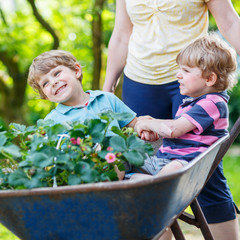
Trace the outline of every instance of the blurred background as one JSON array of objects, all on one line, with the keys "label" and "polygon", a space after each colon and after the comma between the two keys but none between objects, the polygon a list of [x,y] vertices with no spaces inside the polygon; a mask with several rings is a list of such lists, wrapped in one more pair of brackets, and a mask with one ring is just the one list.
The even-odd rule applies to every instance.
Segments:
[{"label": "blurred background", "polygon": [[[55,107],[54,103],[39,99],[38,95],[27,85],[27,81],[28,69],[33,59],[42,52],[54,49],[61,49],[69,51],[77,58],[83,68],[83,84],[84,90],[93,89],[101,89],[104,81],[107,56],[107,46],[114,26],[115,8],[115,0],[67,0],[63,1],[53,0],[0,0],[0,113],[0,125],[2,130],[7,127],[9,123],[15,122],[27,125],[35,124],[38,119],[43,118],[51,109]],[[237,181],[240,170],[240,155],[238,145],[235,145],[224,161],[225,173],[227,177],[237,205],[240,206],[240,190]],[[231,98],[229,103],[230,117],[230,126],[234,123],[240,114],[240,80],[237,86],[229,93]],[[16,239],[13,235],[9,234],[0,226],[0,239]],[[240,14],[240,0],[231,0],[238,14]],[[217,27],[212,17],[210,15],[210,30],[217,31]],[[116,93],[120,97],[121,95],[121,81]],[[240,138],[235,142],[240,144]],[[238,71],[238,79],[240,79],[239,69]]]},{"label": "blurred background", "polygon": [[[83,86],[85,90],[90,89],[101,89],[105,75],[108,42],[114,25],[115,9],[115,0],[67,0],[63,1],[51,0],[0,0],[0,86],[0,123],[7,125],[11,122],[16,122],[28,125],[34,124],[39,118],[43,118],[55,105],[44,100],[39,100],[38,96],[27,84],[27,79],[28,69],[33,59],[42,52],[54,49],[61,49],[69,51],[75,56],[83,67]],[[233,123],[239,115],[240,111],[239,105],[240,103],[240,84],[231,92],[230,111],[230,118]],[[240,15],[240,1],[234,0],[233,5]],[[218,30],[212,17],[210,23],[210,30]],[[121,97],[121,86],[117,90],[117,95]]]}]

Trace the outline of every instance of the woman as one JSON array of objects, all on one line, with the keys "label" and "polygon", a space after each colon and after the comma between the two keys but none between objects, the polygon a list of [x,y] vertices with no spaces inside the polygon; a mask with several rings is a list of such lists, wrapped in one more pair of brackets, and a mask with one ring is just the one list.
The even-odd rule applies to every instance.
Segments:
[{"label": "woman", "polygon": [[[240,20],[238,15],[234,9],[230,0],[124,0],[116,0],[116,16],[114,29],[109,44],[109,48],[106,77],[103,90],[107,91],[114,92],[117,81],[124,68],[123,101],[140,116],[143,115],[151,115],[152,117],[164,119],[173,118],[180,103],[182,103],[182,98],[179,92],[178,83],[175,75],[178,69],[175,59],[179,51],[191,42],[207,33],[208,27],[208,9],[214,17],[220,31],[236,50],[240,56]],[[233,201],[222,170],[222,165],[220,165],[201,194],[198,199],[203,210],[215,239],[238,239],[238,225]],[[215,187],[215,176],[221,177],[225,190],[214,196],[208,191]],[[204,202],[211,202],[212,198],[215,206],[204,206]],[[212,214],[218,214],[217,219],[209,220]],[[231,212],[230,216],[224,216],[224,212]],[[215,205],[217,199],[220,203]],[[168,235],[165,239],[171,239]]]},{"label": "woman", "polygon": [[197,38],[205,34],[208,29],[208,8],[215,18],[221,32],[237,51],[240,55],[240,45],[238,42],[240,35],[240,22],[238,16],[229,0],[195,0],[173,0],[169,1],[133,0],[129,1],[117,0],[115,25],[112,36],[109,43],[109,50],[106,77],[103,90],[113,92],[117,81],[121,74],[124,67],[123,101],[139,115],[144,115],[148,114],[154,117],[161,118],[173,118],[180,103],[182,103],[182,97],[180,96],[176,76],[178,69],[175,59],[179,51],[184,47]]}]

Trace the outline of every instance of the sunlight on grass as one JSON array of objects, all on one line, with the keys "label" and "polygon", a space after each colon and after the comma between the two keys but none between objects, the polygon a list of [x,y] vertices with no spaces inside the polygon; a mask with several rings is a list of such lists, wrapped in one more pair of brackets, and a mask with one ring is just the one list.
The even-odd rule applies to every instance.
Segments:
[{"label": "sunlight on grass", "polygon": [[233,146],[229,151],[224,158],[223,165],[224,173],[227,179],[228,184],[230,188],[234,200],[237,206],[240,208],[240,187],[239,183],[240,163],[240,153],[239,146]]},{"label": "sunlight on grass", "polygon": [[15,235],[2,225],[0,223],[0,239],[5,240],[19,240],[19,238],[15,236]]},{"label": "sunlight on grass", "polygon": [[[224,168],[224,173],[226,177],[233,196],[233,198],[238,207],[240,208],[240,186],[239,182],[240,162],[240,151],[238,151],[239,146],[233,146],[229,151],[224,158],[223,164]],[[20,240],[17,237],[2,225],[0,223],[0,239],[9,240]],[[191,212],[189,207],[186,212]]]}]

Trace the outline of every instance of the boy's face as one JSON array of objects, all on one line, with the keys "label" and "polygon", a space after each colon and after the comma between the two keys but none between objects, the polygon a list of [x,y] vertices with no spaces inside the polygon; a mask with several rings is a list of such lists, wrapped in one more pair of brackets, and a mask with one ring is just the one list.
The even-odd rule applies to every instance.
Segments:
[{"label": "boy's face", "polygon": [[202,77],[202,71],[197,67],[191,67],[184,65],[180,65],[180,70],[177,74],[176,76],[180,85],[179,88],[180,88],[180,92],[182,95],[186,95],[192,97],[198,97],[207,93],[208,93],[207,81],[208,79]]},{"label": "boy's face", "polygon": [[51,102],[62,103],[66,105],[70,105],[72,106],[80,104],[78,103],[81,98],[82,92],[82,87],[80,82],[78,79],[81,75],[81,69],[80,65],[76,64],[76,70],[74,71],[68,67],[61,65],[58,66],[49,71],[47,74],[43,75],[40,76],[39,83],[40,86],[47,99],[51,101]]}]

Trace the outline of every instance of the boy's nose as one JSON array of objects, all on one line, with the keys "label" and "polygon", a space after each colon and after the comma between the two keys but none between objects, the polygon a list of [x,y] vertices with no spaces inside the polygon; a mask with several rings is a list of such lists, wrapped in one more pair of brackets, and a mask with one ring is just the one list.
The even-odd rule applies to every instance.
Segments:
[{"label": "boy's nose", "polygon": [[176,79],[177,78],[179,79],[183,77],[182,76],[179,71],[176,75]]},{"label": "boy's nose", "polygon": [[59,81],[56,79],[52,79],[51,84],[53,85],[51,86],[57,85]]}]

